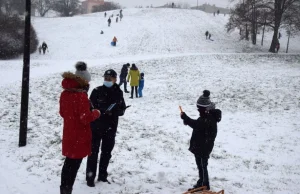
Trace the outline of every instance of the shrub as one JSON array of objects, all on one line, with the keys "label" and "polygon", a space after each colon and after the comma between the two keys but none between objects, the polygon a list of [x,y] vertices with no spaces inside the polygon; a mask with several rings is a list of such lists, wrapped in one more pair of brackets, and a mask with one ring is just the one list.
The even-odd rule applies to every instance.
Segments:
[{"label": "shrub", "polygon": [[[22,54],[23,54],[24,48],[24,32],[25,22],[18,16],[13,16],[1,15],[0,20],[0,59],[9,59],[17,57]],[[38,41],[36,33],[33,27],[31,25],[30,34],[30,53],[34,53],[37,49],[38,45]]]}]

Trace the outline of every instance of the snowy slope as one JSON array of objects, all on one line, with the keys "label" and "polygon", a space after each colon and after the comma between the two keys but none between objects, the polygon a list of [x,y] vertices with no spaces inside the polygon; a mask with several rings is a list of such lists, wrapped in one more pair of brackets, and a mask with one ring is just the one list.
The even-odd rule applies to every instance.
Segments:
[{"label": "snowy slope", "polygon": [[[111,185],[97,183],[95,188],[88,188],[85,184],[85,159],[80,169],[74,188],[74,194],[103,194],[118,193],[122,194],[145,193],[181,193],[197,181],[197,171],[193,156],[187,149],[192,130],[183,125],[179,117],[178,105],[182,105],[185,111],[193,118],[197,117],[195,102],[204,89],[211,89],[213,100],[223,112],[223,120],[219,125],[219,131],[209,165],[212,190],[225,189],[226,193],[259,193],[264,194],[275,193],[298,194],[300,178],[300,123],[299,119],[300,97],[300,55],[244,54],[245,43],[236,41],[236,34],[225,34],[226,17],[217,17],[198,11],[161,9],[131,10],[124,10],[124,21],[118,24],[113,23],[112,28],[108,29],[102,13],[70,18],[35,18],[34,23],[40,38],[48,43],[50,50],[49,54],[42,56],[34,53],[32,63],[28,142],[26,148],[18,148],[18,128],[19,127],[21,60],[0,61],[1,90],[0,103],[0,194],[51,194],[59,192],[60,176],[63,159],[61,155],[61,140],[62,120],[58,114],[58,100],[61,90],[61,72],[74,69],[73,65],[79,59],[87,62],[93,77],[92,88],[102,84],[102,73],[109,68],[114,68],[119,72],[123,63],[135,62],[141,71],[145,73],[145,85],[144,98],[131,100],[125,95],[126,104],[133,105],[121,119],[112,160],[109,169]],[[203,35],[206,29],[213,32],[214,41],[206,41]],[[118,47],[110,48],[109,43],[115,34],[119,38]],[[105,34],[100,36],[100,30],[104,30]]]}]

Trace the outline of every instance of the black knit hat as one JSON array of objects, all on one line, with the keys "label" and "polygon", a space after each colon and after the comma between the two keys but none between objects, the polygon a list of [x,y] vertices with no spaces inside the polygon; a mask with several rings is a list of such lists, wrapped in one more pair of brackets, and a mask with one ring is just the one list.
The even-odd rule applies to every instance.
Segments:
[{"label": "black knit hat", "polygon": [[112,69],[110,69],[106,71],[105,70],[104,77],[109,76],[115,78],[117,78],[117,73]]},{"label": "black knit hat", "polygon": [[130,64],[129,63],[125,64],[128,66],[126,67],[130,67]]},{"label": "black knit hat", "polygon": [[203,93],[203,95],[201,95],[197,102],[197,107],[207,107],[211,106],[212,102],[210,100],[210,91],[208,90],[204,90]]}]

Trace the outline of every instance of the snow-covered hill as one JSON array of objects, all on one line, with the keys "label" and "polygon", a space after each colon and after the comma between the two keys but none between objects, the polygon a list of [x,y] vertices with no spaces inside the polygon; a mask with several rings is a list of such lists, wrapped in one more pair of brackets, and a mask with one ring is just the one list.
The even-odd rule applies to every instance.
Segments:
[{"label": "snow-covered hill", "polygon": [[[262,194],[277,193],[294,194],[299,192],[300,156],[300,122],[299,118],[300,98],[300,56],[296,54],[291,55],[260,53],[256,52],[268,47],[253,47],[248,50],[244,42],[239,42],[235,33],[227,34],[224,26],[228,18],[223,16],[214,17],[201,11],[160,9],[124,9],[124,20],[117,24],[113,21],[112,28],[107,28],[103,13],[67,18],[34,18],[33,22],[41,40],[47,41],[50,51],[44,56],[33,54],[32,65],[28,141],[28,146],[18,149],[18,135],[22,60],[0,61],[1,90],[0,103],[0,194],[53,194],[59,192],[61,166],[63,159],[61,155],[61,142],[62,120],[58,114],[58,100],[61,89],[61,73],[68,70],[73,71],[76,60],[82,60],[87,62],[93,77],[91,84],[92,88],[102,84],[102,76],[105,69],[112,68],[120,72],[123,63],[134,62],[145,75],[145,83],[144,98],[131,100],[125,95],[126,104],[133,105],[121,119],[112,160],[109,169],[111,185],[97,183],[95,188],[88,188],[85,184],[85,159],[80,169],[74,188],[74,194],[88,194],[181,193],[192,185],[197,180],[197,171],[193,155],[187,151],[191,130],[183,125],[179,117],[178,105],[182,105],[185,111],[195,119],[198,115],[194,104],[204,88],[211,90],[213,100],[223,112],[223,119],[219,126],[219,131],[214,150],[209,161],[209,170],[212,190],[225,189],[226,193],[258,193]],[[118,47],[111,47],[110,42],[114,35],[119,38]],[[205,40],[204,34],[207,29],[212,33],[214,41]],[[290,46],[298,51],[296,37]],[[100,35],[100,30],[104,30],[104,35]]]}]

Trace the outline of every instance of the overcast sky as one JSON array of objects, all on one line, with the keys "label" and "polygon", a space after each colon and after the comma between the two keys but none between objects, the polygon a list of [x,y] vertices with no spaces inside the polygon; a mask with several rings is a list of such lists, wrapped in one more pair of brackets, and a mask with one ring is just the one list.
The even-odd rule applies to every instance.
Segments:
[{"label": "overcast sky", "polygon": [[[175,2],[173,3],[180,2],[186,2],[190,4],[192,6],[196,6],[197,4],[197,0],[158,0],[109,0],[107,1],[112,1],[120,3],[123,6],[128,7],[126,8],[134,7],[138,5],[146,6],[150,6],[151,4],[154,6],[158,6],[163,5],[169,2]],[[214,4],[217,6],[223,7],[227,7],[231,5],[230,4],[228,1],[229,0],[198,0],[199,5],[201,5],[205,3]]]}]

